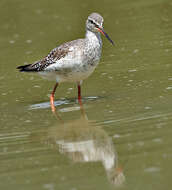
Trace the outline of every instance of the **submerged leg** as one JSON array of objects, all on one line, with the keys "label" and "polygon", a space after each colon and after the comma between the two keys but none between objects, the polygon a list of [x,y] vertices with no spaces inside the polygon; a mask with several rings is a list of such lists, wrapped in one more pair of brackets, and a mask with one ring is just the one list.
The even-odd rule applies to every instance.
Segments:
[{"label": "submerged leg", "polygon": [[50,103],[52,112],[55,112],[54,100],[54,96],[56,89],[58,85],[58,83],[56,83],[52,92],[50,96]]}]

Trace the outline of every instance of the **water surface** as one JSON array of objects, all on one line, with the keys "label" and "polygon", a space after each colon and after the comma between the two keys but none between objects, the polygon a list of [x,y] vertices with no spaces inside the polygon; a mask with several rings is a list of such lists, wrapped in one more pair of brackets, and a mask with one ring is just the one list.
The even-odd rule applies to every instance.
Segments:
[{"label": "water surface", "polygon": [[[9,189],[17,190],[22,189],[29,190],[56,189],[61,190],[124,189],[138,190],[145,189],[169,189],[172,185],[171,179],[172,143],[171,137],[172,115],[172,105],[171,101],[172,85],[171,59],[172,53],[172,2],[167,0],[147,1],[108,0],[92,1],[51,1],[45,0],[41,1],[1,0],[0,7],[1,24],[0,29],[0,48],[1,52],[0,61],[0,145],[0,189]],[[33,62],[43,57],[52,49],[63,42],[84,37],[86,17],[93,11],[101,13],[105,20],[104,24],[105,30],[116,43],[115,48],[103,37],[103,49],[101,62],[91,77],[83,83],[82,88],[84,116],[76,99],[77,89],[75,84],[61,84],[56,93],[56,106],[59,117],[55,117],[51,112],[49,105],[49,98],[54,82],[45,80],[36,75],[25,74],[17,72],[16,67],[20,65]]]}]

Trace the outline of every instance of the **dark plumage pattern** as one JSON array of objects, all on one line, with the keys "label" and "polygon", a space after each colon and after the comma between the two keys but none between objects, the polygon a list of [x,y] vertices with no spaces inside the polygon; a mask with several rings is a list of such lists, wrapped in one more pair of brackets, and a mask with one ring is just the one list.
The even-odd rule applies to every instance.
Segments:
[{"label": "dark plumage pattern", "polygon": [[56,61],[61,59],[62,58],[66,56],[69,51],[70,45],[69,43],[72,43],[70,42],[66,43],[65,43],[56,48],[55,48],[44,58],[43,59],[32,64],[25,65],[17,67],[17,70],[18,68],[20,72],[37,72],[44,71],[44,69],[50,65],[55,63]]}]

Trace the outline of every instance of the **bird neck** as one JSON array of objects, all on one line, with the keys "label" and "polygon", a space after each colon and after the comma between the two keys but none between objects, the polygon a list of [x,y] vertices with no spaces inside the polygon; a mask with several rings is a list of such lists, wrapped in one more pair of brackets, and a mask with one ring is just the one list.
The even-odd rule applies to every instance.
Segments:
[{"label": "bird neck", "polygon": [[101,49],[102,45],[102,42],[100,33],[98,32],[95,33],[89,30],[87,30],[86,33],[85,38],[87,45],[90,45],[96,47],[100,47]]}]

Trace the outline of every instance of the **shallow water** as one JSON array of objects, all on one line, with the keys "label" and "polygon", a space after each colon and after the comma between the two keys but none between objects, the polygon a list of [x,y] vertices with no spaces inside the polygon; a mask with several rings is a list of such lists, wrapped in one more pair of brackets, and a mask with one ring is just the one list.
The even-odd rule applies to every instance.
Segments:
[{"label": "shallow water", "polygon": [[[172,71],[171,67],[172,45],[172,2],[167,0],[147,1],[108,0],[93,1],[52,1],[45,0],[41,1],[1,0],[0,5],[0,15],[1,19],[0,32],[0,48],[1,52],[0,61],[0,97],[0,189],[26,190],[53,189],[64,190],[119,189],[158,189],[169,189],[172,185],[171,179],[172,143],[171,135],[172,117]],[[54,116],[50,111],[49,98],[54,82],[45,80],[36,75],[25,74],[17,72],[16,67],[26,63],[31,63],[43,57],[52,49],[65,41],[83,37],[85,31],[84,27],[87,16],[95,10],[103,15],[105,30],[116,43],[114,47],[103,37],[103,50],[101,62],[95,72],[82,84],[83,106],[84,112],[76,101],[77,91],[75,84],[61,84],[56,92],[56,108],[59,115]]]}]

